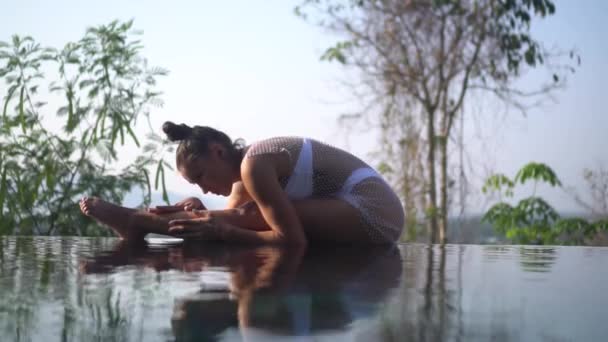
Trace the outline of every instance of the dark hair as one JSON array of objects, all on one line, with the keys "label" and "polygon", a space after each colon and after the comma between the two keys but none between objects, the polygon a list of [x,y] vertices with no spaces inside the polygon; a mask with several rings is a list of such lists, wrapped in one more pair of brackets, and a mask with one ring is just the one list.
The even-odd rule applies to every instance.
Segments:
[{"label": "dark hair", "polygon": [[170,141],[175,142],[179,141],[176,153],[176,163],[178,168],[186,162],[192,161],[198,157],[205,156],[208,152],[209,144],[213,142],[221,144],[227,149],[229,160],[236,164],[240,164],[242,157],[242,151],[244,143],[242,139],[238,139],[233,142],[225,133],[210,127],[204,126],[197,126],[191,127],[185,124],[176,125],[172,122],[168,121],[164,123],[162,128]]}]

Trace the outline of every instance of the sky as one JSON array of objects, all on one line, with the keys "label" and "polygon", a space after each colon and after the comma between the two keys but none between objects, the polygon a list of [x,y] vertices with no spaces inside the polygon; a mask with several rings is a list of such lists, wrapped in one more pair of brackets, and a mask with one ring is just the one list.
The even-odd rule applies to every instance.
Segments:
[{"label": "sky", "polygon": [[[339,65],[320,61],[319,56],[336,38],[295,16],[292,10],[300,1],[283,0],[247,1],[83,1],[67,0],[45,1],[22,0],[10,2],[3,0],[0,6],[0,40],[7,41],[12,34],[30,35],[43,45],[58,47],[82,37],[86,27],[108,23],[113,19],[125,20],[134,19],[134,27],[143,31],[144,55],[151,64],[168,69],[170,74],[159,82],[165,105],[152,111],[152,122],[158,133],[164,120],[211,126],[224,131],[233,138],[243,138],[248,142],[276,135],[308,136],[344,148],[372,164],[369,153],[377,147],[375,132],[348,134],[337,123],[338,116],[356,109],[357,105],[340,82],[347,74]],[[544,162],[551,166],[566,185],[576,186],[583,194],[582,169],[603,163],[608,167],[607,137],[608,123],[603,96],[606,92],[603,84],[608,77],[608,46],[606,42],[608,11],[608,2],[597,0],[574,1],[558,0],[556,16],[534,24],[536,36],[548,46],[556,45],[565,49],[575,48],[582,58],[582,65],[569,78],[567,88],[555,94],[556,100],[530,111],[525,118],[513,109],[505,111],[482,100],[477,103],[467,103],[465,118],[479,116],[478,122],[464,126],[471,148],[472,165],[481,173],[488,168],[513,176],[518,168],[530,161]],[[187,195],[200,195],[200,191],[181,179],[177,173],[167,173],[167,185],[172,192]],[[578,209],[564,192],[543,190],[557,209],[570,211]],[[535,74],[520,81],[524,86],[537,80]],[[124,160],[137,151],[126,147]],[[481,209],[485,202],[480,201],[473,205]]]}]

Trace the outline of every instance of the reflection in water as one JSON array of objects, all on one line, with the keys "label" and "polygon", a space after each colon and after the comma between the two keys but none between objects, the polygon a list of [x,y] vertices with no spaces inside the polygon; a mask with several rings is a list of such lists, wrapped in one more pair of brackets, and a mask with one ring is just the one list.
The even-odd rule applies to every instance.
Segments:
[{"label": "reflection in water", "polygon": [[519,250],[520,250],[520,262],[521,266],[524,271],[533,272],[549,272],[556,259],[555,251],[555,247],[545,247],[525,246],[521,246]]},{"label": "reflection in water", "polygon": [[[556,247],[540,246],[483,246],[484,256],[485,260],[492,261],[500,261],[508,258],[520,260],[519,261],[522,270],[528,272],[551,272],[551,266],[556,262]],[[514,255],[513,251],[515,248],[519,253]]]},{"label": "reflection in water", "polygon": [[382,341],[459,341],[567,340],[586,341],[602,340],[607,332],[604,318],[608,316],[608,300],[604,288],[608,274],[601,271],[608,260],[608,248],[492,246],[448,246],[402,245],[397,248],[370,249],[342,247],[311,248],[305,252],[292,248],[181,244],[126,244],[110,239],[0,237],[0,341],[167,341],[244,340],[265,341],[301,339],[305,340]]},{"label": "reflection in water", "polygon": [[401,268],[399,250],[395,247],[354,248],[348,247],[317,247],[306,252],[295,247],[284,248],[267,246],[259,247],[230,247],[219,245],[204,246],[188,244],[159,249],[143,245],[130,246],[121,243],[112,253],[100,255],[83,263],[81,269],[87,274],[105,272],[127,265],[140,265],[160,271],[175,269],[187,272],[195,272],[221,267],[229,274],[227,286],[203,286],[197,291],[178,298],[175,302],[171,319],[172,330],[178,340],[212,340],[231,328],[238,328],[241,336],[247,339],[264,339],[270,336],[308,336],[327,331],[345,330],[354,320],[373,316],[390,290],[398,286]]}]

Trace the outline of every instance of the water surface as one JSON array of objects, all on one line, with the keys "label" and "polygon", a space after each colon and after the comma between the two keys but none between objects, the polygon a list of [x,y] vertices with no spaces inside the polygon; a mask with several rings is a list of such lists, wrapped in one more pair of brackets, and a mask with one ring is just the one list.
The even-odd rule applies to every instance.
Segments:
[{"label": "water surface", "polygon": [[608,295],[608,248],[450,245],[444,248],[421,245],[401,245],[392,248],[332,247],[314,247],[305,252],[293,248],[257,247],[168,243],[164,240],[151,240],[149,244],[129,245],[114,239],[1,237],[0,242],[0,341],[238,341],[242,340],[263,341],[552,341],[604,341],[608,335]]}]

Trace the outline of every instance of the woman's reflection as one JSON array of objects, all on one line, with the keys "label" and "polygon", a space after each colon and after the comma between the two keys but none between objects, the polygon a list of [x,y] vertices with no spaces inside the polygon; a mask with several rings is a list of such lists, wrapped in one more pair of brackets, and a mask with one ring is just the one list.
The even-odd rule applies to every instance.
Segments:
[{"label": "woman's reflection", "polygon": [[184,244],[159,248],[144,244],[131,245],[120,242],[112,252],[99,255],[82,263],[82,270],[86,273],[110,272],[119,266],[129,265],[151,267],[159,271],[171,269],[186,272],[205,272],[210,269],[226,269],[229,275],[229,283],[223,288],[204,286],[196,293],[175,300],[171,322],[173,332],[177,340],[216,340],[224,333],[236,333],[230,329],[238,327],[241,336],[246,340],[262,340],[275,336],[308,336],[319,333],[346,329],[356,319],[373,316],[391,289],[397,287],[401,272],[401,258],[397,247],[356,248],[331,246],[310,248],[305,252],[299,248],[268,246],[255,247],[216,245]]}]

